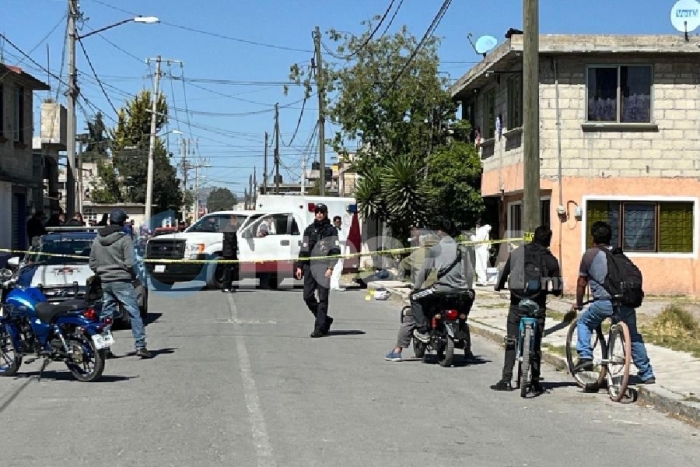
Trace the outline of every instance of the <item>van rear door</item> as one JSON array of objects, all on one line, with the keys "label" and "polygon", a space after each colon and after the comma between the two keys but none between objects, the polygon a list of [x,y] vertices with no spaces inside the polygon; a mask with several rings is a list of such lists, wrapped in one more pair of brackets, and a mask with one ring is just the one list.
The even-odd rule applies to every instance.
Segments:
[{"label": "van rear door", "polygon": [[[240,270],[243,275],[248,276],[255,274],[267,273],[278,274],[285,277],[291,276],[296,255],[293,254],[293,245],[299,238],[299,234],[292,236],[292,229],[293,225],[291,212],[273,212],[264,214],[259,218],[249,223],[241,232],[239,240],[239,258],[242,262]],[[298,246],[295,252],[298,256]]]}]

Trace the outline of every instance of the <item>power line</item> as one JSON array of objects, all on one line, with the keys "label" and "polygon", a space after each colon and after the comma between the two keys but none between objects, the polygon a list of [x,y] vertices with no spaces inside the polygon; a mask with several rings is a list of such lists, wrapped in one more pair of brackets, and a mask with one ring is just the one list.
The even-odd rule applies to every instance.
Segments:
[{"label": "power line", "polygon": [[11,41],[7,37],[4,33],[0,33],[0,37],[12,47],[16,50],[24,57],[40,69],[48,74],[48,75],[57,80],[64,85],[68,87],[67,83],[62,80],[60,76],[58,76],[42,65],[41,65],[35,60]]},{"label": "power line", "polygon": [[98,76],[89,56],[84,45],[82,40],[78,36],[78,42],[81,48],[91,70],[95,79],[100,87],[104,96],[105,96],[107,100],[115,114],[115,116],[119,114],[110,97],[107,93],[101,81]]},{"label": "power line", "polygon": [[[291,51],[308,53],[313,51],[302,49],[266,43],[228,36],[213,32],[201,30],[187,26],[180,25],[164,21],[161,21],[161,24],[179,29],[197,33],[209,36],[241,43],[275,49]],[[129,11],[109,4],[100,0],[91,0],[94,2],[117,11],[123,12],[135,16],[139,16],[139,15]]]},{"label": "power line", "polygon": [[434,32],[437,28],[452,2],[452,0],[444,0],[443,4],[431,23],[426,32],[414,50],[408,58],[399,72],[395,75],[390,84],[380,96],[379,101],[382,101],[388,94],[389,90],[391,90],[409,66],[428,39]]},{"label": "power line", "polygon": [[404,0],[400,0],[400,1],[391,18],[381,35],[380,38],[384,36],[386,34],[393,23],[398,13],[402,7]]},{"label": "power line", "polygon": [[324,44],[322,43],[325,50],[332,56],[339,59],[344,60],[349,60],[365,48],[373,38],[376,33],[381,26],[384,21],[391,10],[396,0],[391,0],[383,15],[375,27],[370,34],[365,40],[355,51],[348,55],[344,56],[337,55]]}]

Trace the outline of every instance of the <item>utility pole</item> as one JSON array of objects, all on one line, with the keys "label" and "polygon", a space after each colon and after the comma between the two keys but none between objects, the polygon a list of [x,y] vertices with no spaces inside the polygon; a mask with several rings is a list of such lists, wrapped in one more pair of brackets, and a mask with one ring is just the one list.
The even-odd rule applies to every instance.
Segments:
[{"label": "utility pole", "polygon": [[263,193],[267,195],[267,179],[268,175],[267,171],[268,167],[267,165],[268,153],[268,134],[269,133],[265,132],[264,137],[265,144],[264,149],[264,160],[263,183]]},{"label": "utility pole", "polygon": [[275,105],[275,143],[274,157],[275,171],[275,193],[279,195],[279,167],[280,163],[279,148],[279,107],[277,103]]},{"label": "utility pole", "polygon": [[[183,194],[186,194],[187,190],[187,173],[188,175],[187,166],[187,160],[186,162],[187,154],[187,143],[188,143],[186,138],[182,138],[182,145],[181,152],[182,158],[181,162],[182,176],[182,186]],[[186,217],[187,207],[186,203],[183,203],[182,212],[182,220],[185,221]]]},{"label": "utility pole", "polygon": [[523,106],[524,110],[523,121],[523,145],[524,149],[523,166],[524,177],[523,206],[523,229],[526,234],[532,234],[540,223],[540,168],[539,145],[540,141],[539,126],[539,0],[523,0],[524,35],[523,54]]},{"label": "utility pole", "polygon": [[301,174],[301,195],[305,195],[305,182],[306,160],[306,153],[302,153]]},{"label": "utility pole", "polygon": [[319,105],[319,114],[318,118],[319,126],[319,152],[320,174],[319,182],[320,188],[320,196],[325,196],[325,95],[321,48],[321,36],[320,29],[317,25],[315,29],[314,39],[316,62],[316,80]]},{"label": "utility pole", "polygon": [[[145,210],[145,223],[151,228],[149,224],[152,212],[153,187],[154,167],[154,157],[156,141],[157,120],[158,116],[157,109],[161,71],[161,57],[157,56],[155,60],[156,64],[156,70],[154,78],[154,92],[152,98],[152,109],[148,158],[147,175],[146,205]],[[151,59],[146,60],[149,64]]]},{"label": "utility pole", "polygon": [[77,126],[76,117],[76,101],[79,94],[77,83],[76,56],[76,41],[78,37],[76,24],[77,20],[80,16],[78,0],[68,0],[68,63],[69,69],[67,99],[67,139],[66,150],[67,156],[66,179],[66,219],[71,219],[76,210],[75,166]]},{"label": "utility pole", "polygon": [[253,204],[254,210],[257,203],[257,166],[254,166],[253,178],[252,181],[251,188],[253,195]]}]

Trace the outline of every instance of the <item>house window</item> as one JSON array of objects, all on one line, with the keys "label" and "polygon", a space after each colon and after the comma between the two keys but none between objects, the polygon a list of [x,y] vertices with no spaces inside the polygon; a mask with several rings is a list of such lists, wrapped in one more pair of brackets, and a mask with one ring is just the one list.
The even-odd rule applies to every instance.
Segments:
[{"label": "house window", "polygon": [[653,71],[651,66],[597,66],[588,68],[587,75],[587,122],[632,123],[651,123],[651,100],[652,78]]},{"label": "house window", "polygon": [[484,123],[484,131],[483,138],[488,139],[495,138],[495,122],[496,118],[495,109],[495,89],[492,89],[485,94],[484,106],[485,110],[484,114],[486,120]]},{"label": "house window", "polygon": [[599,221],[607,222],[611,225],[613,236],[610,244],[616,247],[621,247],[624,251],[656,253],[693,253],[694,223],[694,202],[609,201],[595,201],[587,202],[587,248],[593,247],[593,240],[590,234],[590,228],[594,222]]},{"label": "house window", "polygon": [[24,88],[20,86],[15,88],[14,99],[14,119],[13,124],[14,142],[24,142]]},{"label": "house window", "polygon": [[[522,205],[520,201],[519,202],[509,205],[509,211],[508,228],[514,236],[523,231],[522,214]],[[540,225],[542,225],[549,228],[551,223],[550,214],[550,208],[551,204],[550,199],[542,199],[540,202]]]},{"label": "house window", "polygon": [[518,74],[510,77],[508,80],[508,128],[511,129],[522,127],[523,121],[523,108],[522,75]]}]

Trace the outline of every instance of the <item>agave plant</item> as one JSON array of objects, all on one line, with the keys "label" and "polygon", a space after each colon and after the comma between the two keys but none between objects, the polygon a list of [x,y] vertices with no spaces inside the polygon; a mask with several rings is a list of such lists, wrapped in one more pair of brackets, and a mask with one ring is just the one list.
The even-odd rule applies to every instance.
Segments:
[{"label": "agave plant", "polygon": [[382,196],[381,175],[381,171],[364,174],[358,181],[355,193],[355,197],[359,205],[359,212],[363,219],[374,218],[381,218],[386,216],[386,207]]},{"label": "agave plant", "polygon": [[387,164],[382,172],[381,188],[383,197],[390,222],[400,230],[406,229],[412,224],[418,223],[426,218],[428,203],[428,196],[424,183],[424,161],[422,157],[412,154],[403,154],[397,156]]}]

